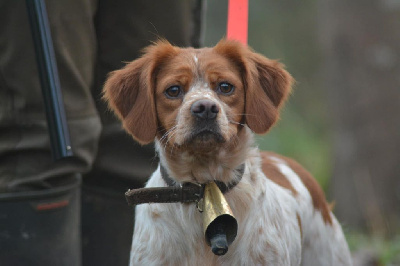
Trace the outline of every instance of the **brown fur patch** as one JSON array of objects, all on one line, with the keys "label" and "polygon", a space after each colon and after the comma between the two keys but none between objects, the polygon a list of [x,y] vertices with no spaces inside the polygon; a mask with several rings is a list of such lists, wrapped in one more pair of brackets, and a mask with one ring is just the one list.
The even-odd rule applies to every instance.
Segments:
[{"label": "brown fur patch", "polygon": [[147,144],[153,141],[155,137],[157,129],[157,120],[155,108],[154,97],[155,78],[160,68],[166,60],[176,54],[177,49],[164,40],[146,48],[142,57],[128,64],[122,69],[112,72],[109,76],[105,84],[103,91],[104,99],[108,101],[109,106],[117,115],[121,120],[125,129],[141,144]]},{"label": "brown fur patch", "polygon": [[314,208],[320,211],[322,216],[325,223],[332,225],[332,218],[330,213],[330,209],[328,204],[326,201],[324,193],[322,189],[318,183],[307,170],[306,170],[298,163],[294,160],[271,152],[263,152],[264,156],[273,156],[278,158],[286,162],[291,169],[297,174],[311,195]]},{"label": "brown fur patch", "polygon": [[299,214],[296,214],[296,216],[298,223],[300,231],[301,239],[303,239],[303,233],[302,226],[302,222],[300,217]]},{"label": "brown fur patch", "polygon": [[240,67],[245,86],[246,96],[246,123],[256,134],[265,134],[278,119],[279,115],[279,111],[290,92],[293,83],[293,79],[289,73],[285,70],[283,65],[277,61],[269,59],[253,51],[249,48],[242,45],[238,42],[221,40],[215,47],[215,51],[225,56]]},{"label": "brown fur patch", "polygon": [[295,190],[291,183],[286,177],[284,174],[282,174],[276,165],[276,163],[269,158],[269,154],[265,152],[260,152],[260,154],[262,161],[262,170],[266,177],[272,181],[280,186],[289,190],[294,194],[292,195],[297,195],[298,192]]},{"label": "brown fur patch", "polygon": [[161,216],[159,212],[153,210],[151,213],[151,217],[154,219],[160,218]]}]

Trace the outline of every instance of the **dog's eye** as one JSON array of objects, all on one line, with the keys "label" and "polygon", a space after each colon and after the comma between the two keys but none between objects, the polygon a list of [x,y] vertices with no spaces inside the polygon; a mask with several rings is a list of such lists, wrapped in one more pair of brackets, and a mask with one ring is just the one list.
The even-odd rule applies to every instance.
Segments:
[{"label": "dog's eye", "polygon": [[232,84],[225,82],[221,82],[218,86],[217,91],[218,89],[218,92],[225,95],[229,95],[233,93],[234,89],[234,86]]},{"label": "dog's eye", "polygon": [[182,95],[182,91],[180,87],[181,86],[175,85],[173,86],[172,86],[166,89],[165,94],[168,98],[177,98],[181,96]]}]

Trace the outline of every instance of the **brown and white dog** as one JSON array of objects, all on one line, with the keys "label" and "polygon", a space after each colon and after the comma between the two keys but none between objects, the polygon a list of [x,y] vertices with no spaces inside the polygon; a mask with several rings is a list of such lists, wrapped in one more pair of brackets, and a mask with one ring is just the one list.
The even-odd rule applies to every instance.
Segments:
[{"label": "brown and white dog", "polygon": [[[340,225],[332,213],[317,182],[295,161],[270,152],[259,152],[253,141],[253,133],[265,134],[277,120],[280,108],[291,90],[292,78],[279,62],[268,59],[237,42],[222,40],[215,47],[198,49],[175,47],[165,41],[160,41],[145,49],[143,56],[111,74],[104,87],[104,95],[110,106],[122,121],[125,129],[142,145],[155,141],[160,163],[177,183],[191,182],[203,184],[215,180],[229,184],[239,180],[237,168],[244,164],[244,173],[239,183],[224,195],[238,221],[239,227],[237,237],[224,256],[215,256],[205,242],[202,227],[201,215],[194,204],[173,203],[167,204],[156,203],[137,206],[130,265],[315,265],[351,265],[350,253]],[[146,187],[158,187],[167,186],[161,176],[160,166],[152,175]]]}]

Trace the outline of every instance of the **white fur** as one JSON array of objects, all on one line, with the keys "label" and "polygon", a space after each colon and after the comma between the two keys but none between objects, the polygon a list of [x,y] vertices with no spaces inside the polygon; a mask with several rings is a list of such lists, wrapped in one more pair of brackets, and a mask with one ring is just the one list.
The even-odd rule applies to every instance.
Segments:
[{"label": "white fur", "polygon": [[280,170],[288,179],[294,188],[298,193],[296,197],[298,204],[298,212],[302,222],[303,238],[302,265],[308,266],[343,265],[348,265],[351,260],[349,251],[341,227],[332,213],[331,216],[333,223],[332,225],[326,225],[320,212],[310,207],[312,204],[312,199],[307,189],[295,172],[284,162],[277,158],[273,158],[277,163],[277,165]]}]

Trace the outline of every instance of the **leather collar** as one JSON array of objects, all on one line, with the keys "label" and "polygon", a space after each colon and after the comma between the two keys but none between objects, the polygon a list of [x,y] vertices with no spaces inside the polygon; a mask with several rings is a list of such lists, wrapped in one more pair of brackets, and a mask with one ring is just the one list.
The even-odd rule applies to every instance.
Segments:
[{"label": "leather collar", "polygon": [[[165,168],[161,164],[160,167],[161,175],[168,187],[156,187],[142,188],[129,190],[124,194],[129,205],[137,205],[145,203],[169,203],[180,202],[184,203],[195,202],[199,202],[203,198],[204,188],[204,184],[198,184],[187,182],[188,183],[179,184],[172,179],[168,174]],[[239,183],[244,173],[245,168],[245,164],[241,164],[236,170],[240,176],[237,181],[227,184],[219,181],[215,181],[222,193],[226,193]]]},{"label": "leather collar", "polygon": [[[240,182],[245,170],[245,165],[243,162],[236,170],[239,175],[239,178],[233,182],[226,184],[224,182],[218,181],[214,181],[217,185],[223,194],[227,192],[237,185]],[[160,165],[160,169],[161,175],[163,179],[169,187],[173,187],[179,185],[170,177],[165,168],[161,163]]]}]

